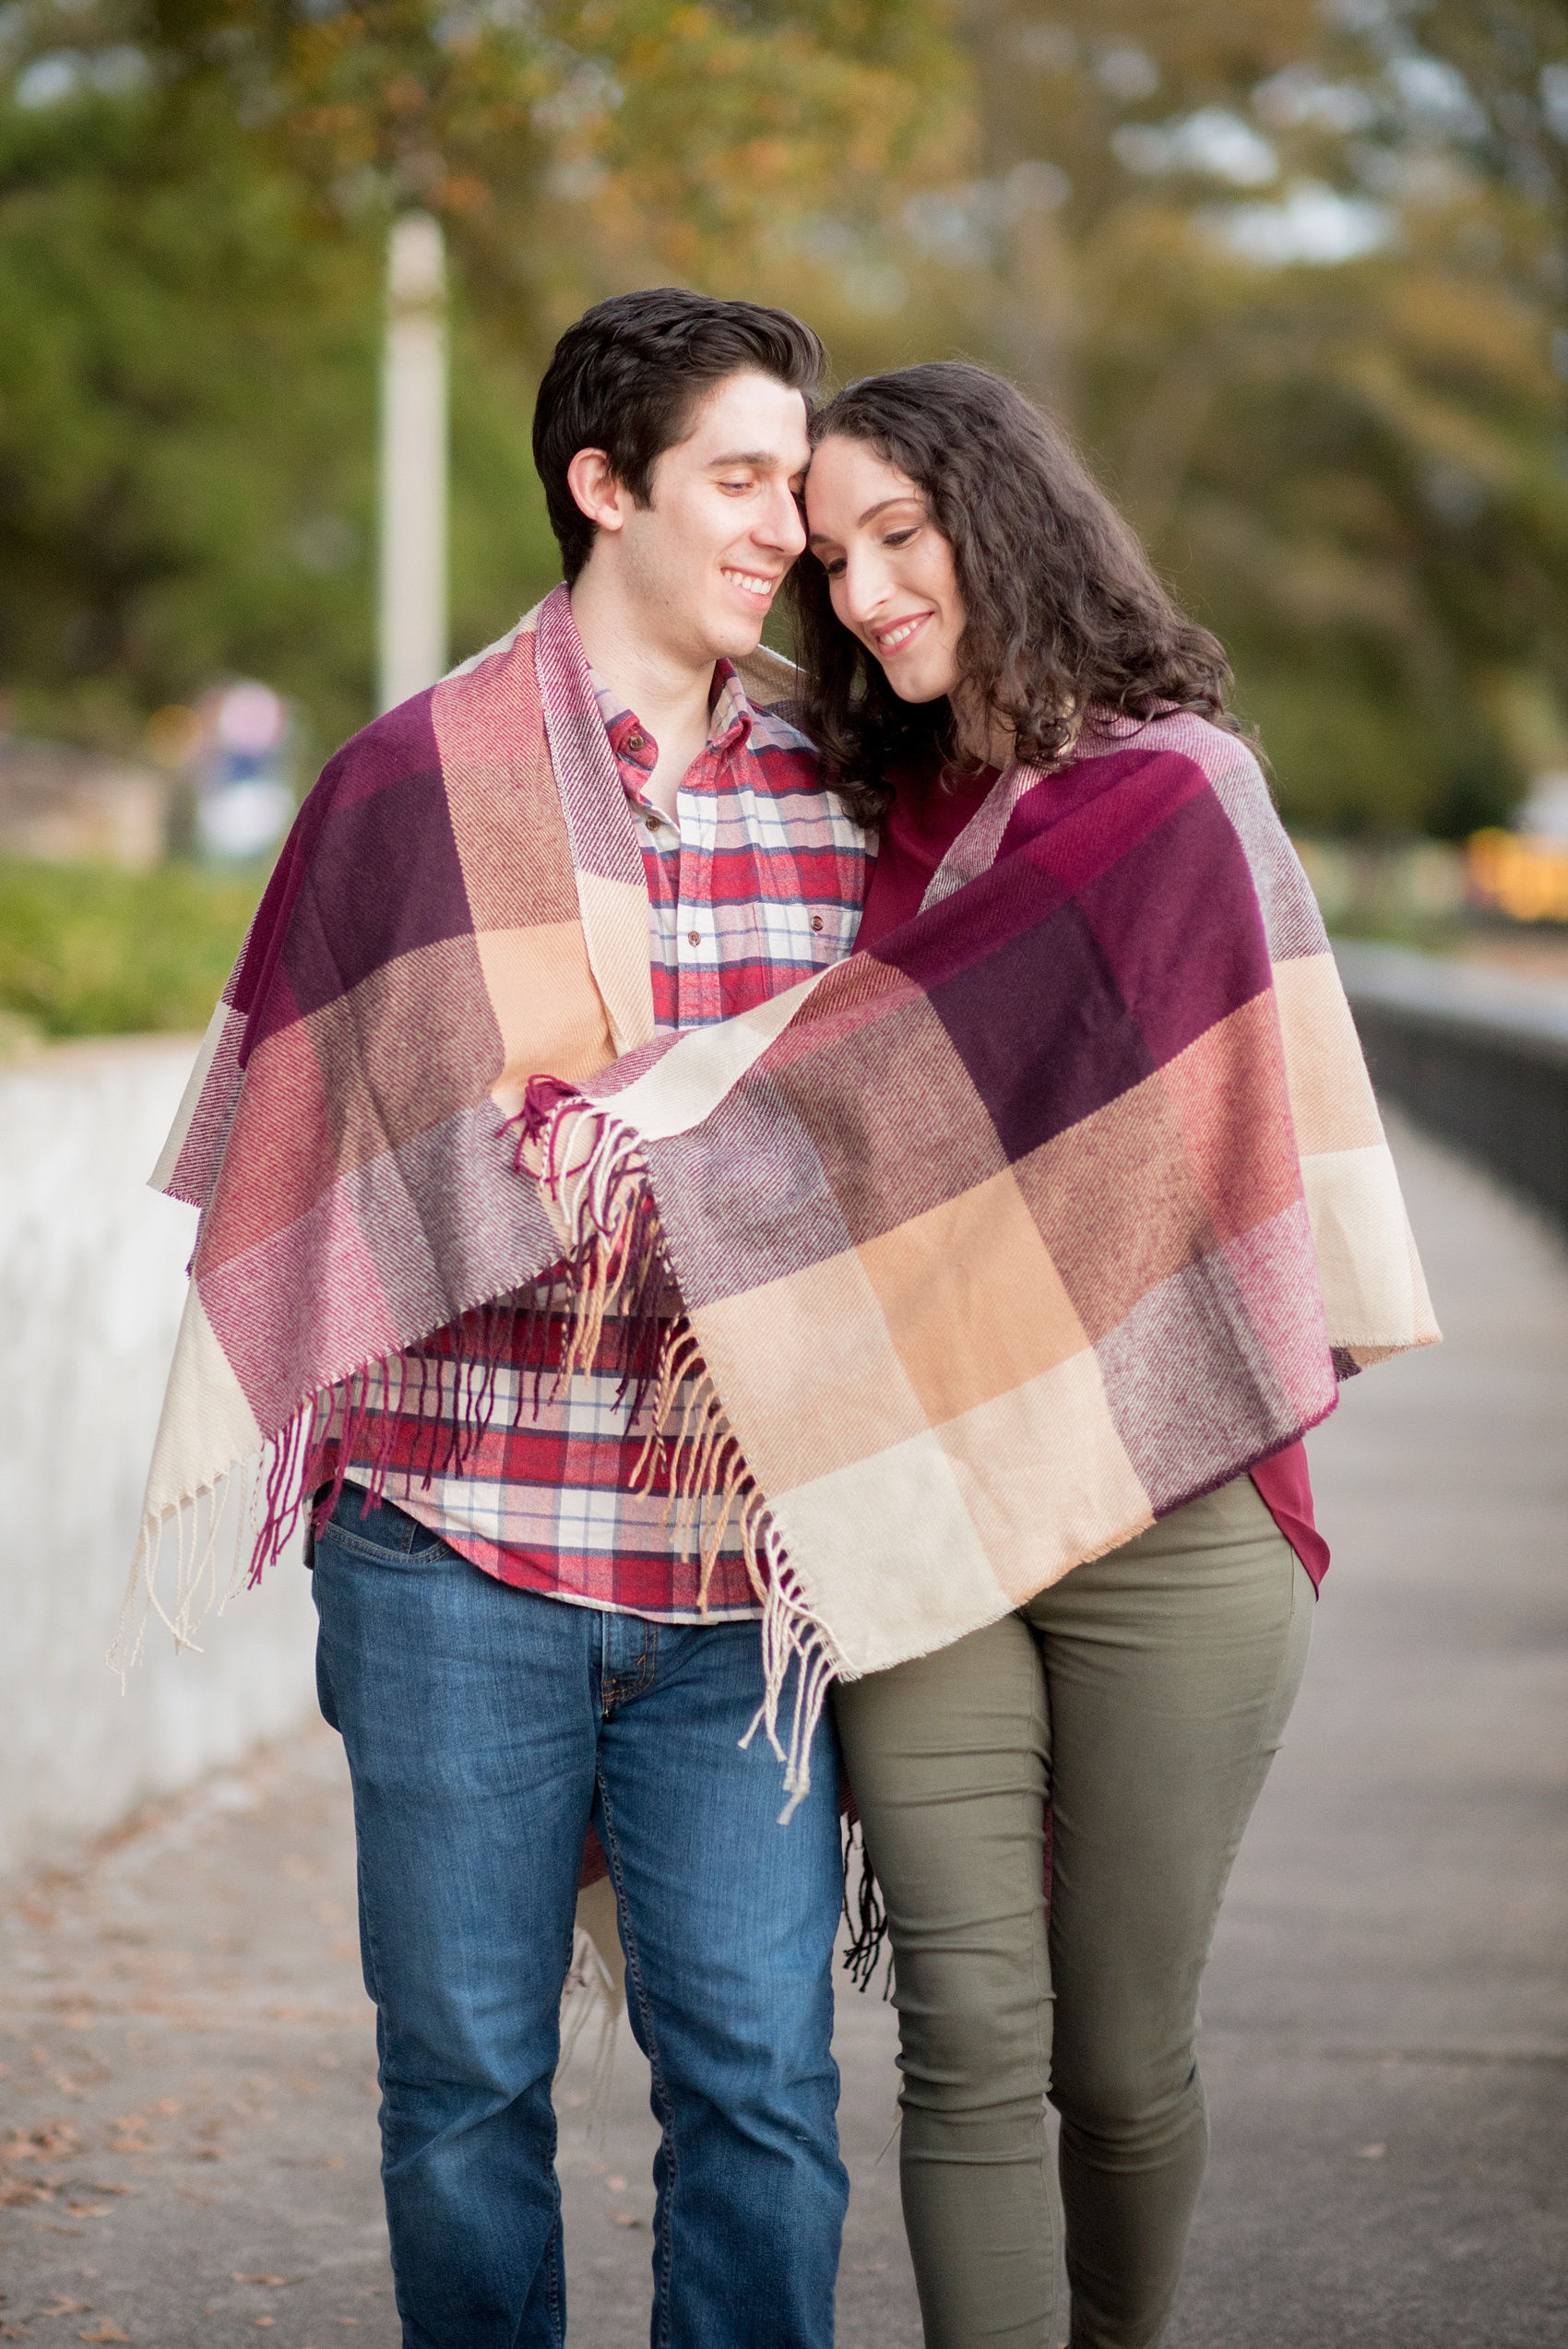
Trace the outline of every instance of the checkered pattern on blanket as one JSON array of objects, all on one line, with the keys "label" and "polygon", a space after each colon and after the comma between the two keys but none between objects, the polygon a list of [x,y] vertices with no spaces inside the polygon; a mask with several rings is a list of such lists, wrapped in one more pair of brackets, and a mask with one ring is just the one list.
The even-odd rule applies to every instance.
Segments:
[{"label": "checkered pattern on blanket", "polygon": [[828,1678],[879,1669],[954,1641],[1297,1438],[1332,1408],[1339,1376],[1437,1335],[1370,1085],[1316,907],[1245,743],[1198,718],[1177,714],[1086,731],[1066,770],[1007,774],[950,850],[917,918],[833,970],[722,1027],[647,1044],[570,1095],[538,1087],[530,1109],[586,1290],[652,1201],[713,1388],[747,1472],[742,1505],[770,1576],[765,1638],[775,1691],[792,1655],[803,1661],[796,1749]]},{"label": "checkered pattern on blanket", "polygon": [[[154,1182],[202,1209],[184,1320],[151,1465],[137,1557],[153,1602],[187,1631],[207,1594],[205,1530],[244,1464],[261,1461],[257,1572],[297,1516],[306,1459],[337,1388],[409,1358],[456,1324],[457,1347],[504,1370],[514,1316],[498,1302],[536,1281],[559,1259],[559,1241],[531,1179],[518,1172],[512,1120],[535,1073],[584,1077],[655,1034],[648,884],[636,818],[622,787],[564,589],[558,589],[502,642],[365,730],[332,758],[298,817],[213,1021]],[[766,653],[737,665],[754,710],[790,691],[794,672]],[[445,1465],[471,1445],[493,1397],[451,1394]],[[812,968],[841,942],[814,931],[805,903],[800,967]],[[817,904],[847,906],[854,893],[836,853],[822,848],[837,878]],[[714,1010],[729,1010],[727,966],[698,991]],[[784,755],[785,737],[766,728],[761,756]]]},{"label": "checkered pattern on blanket", "polygon": [[[441,1332],[421,1349],[453,1356],[466,1393],[475,1395],[493,1375],[482,1419],[457,1468],[430,1471],[432,1415],[451,1411],[450,1394],[425,1378],[374,1375],[353,1425],[351,1457],[341,1461],[340,1409],[304,1467],[307,1490],[346,1475],[380,1490],[475,1564],[511,1584],[564,1599],[670,1620],[736,1618],[759,1612],[736,1525],[724,1536],[700,1608],[702,1537],[712,1501],[688,1523],[671,1504],[667,1459],[651,1480],[638,1479],[647,1423],[633,1421],[624,1326],[611,1315],[589,1363],[559,1380],[560,1333],[517,1314],[500,1333],[500,1361],[464,1359],[461,1333]],[[731,665],[719,664],[707,746],[682,780],[675,823],[651,805],[645,789],[659,747],[641,721],[589,670],[620,782],[636,822],[649,897],[649,948],[655,1027],[672,1034],[745,1011],[849,952],[859,919],[868,862],[863,834],[818,786],[816,757],[802,735],[768,709],[754,709]],[[683,1417],[697,1388],[691,1376],[672,1394],[671,1418]],[[389,1392],[401,1422],[393,1431],[381,1425]]]}]

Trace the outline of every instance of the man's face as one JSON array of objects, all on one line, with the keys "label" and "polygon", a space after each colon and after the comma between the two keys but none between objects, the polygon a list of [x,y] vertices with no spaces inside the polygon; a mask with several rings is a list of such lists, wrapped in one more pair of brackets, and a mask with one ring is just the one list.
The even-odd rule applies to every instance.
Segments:
[{"label": "man's face", "polygon": [[687,662],[740,657],[755,649],[778,587],[806,542],[798,501],[810,457],[803,395],[763,374],[744,372],[718,383],[698,409],[686,439],[663,452],[654,469],[650,506],[641,510],[622,497],[623,526],[609,547],[602,533],[593,559],[608,555],[623,567],[624,587],[647,636]]}]

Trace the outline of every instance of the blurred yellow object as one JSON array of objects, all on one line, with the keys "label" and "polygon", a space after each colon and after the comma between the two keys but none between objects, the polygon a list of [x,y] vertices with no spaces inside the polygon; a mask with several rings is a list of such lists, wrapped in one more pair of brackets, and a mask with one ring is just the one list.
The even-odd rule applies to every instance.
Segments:
[{"label": "blurred yellow object", "polygon": [[1472,902],[1524,923],[1547,920],[1568,922],[1568,841],[1490,828],[1472,835],[1466,852],[1467,879]]},{"label": "blurred yellow object", "polygon": [[203,718],[191,707],[177,704],[162,706],[147,720],[144,736],[147,750],[159,765],[174,770],[185,765],[198,749],[207,730]]}]

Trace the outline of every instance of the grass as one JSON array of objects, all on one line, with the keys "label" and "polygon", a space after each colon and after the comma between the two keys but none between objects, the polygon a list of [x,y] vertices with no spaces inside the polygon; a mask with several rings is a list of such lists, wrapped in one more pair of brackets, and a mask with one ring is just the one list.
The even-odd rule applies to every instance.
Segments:
[{"label": "grass", "polygon": [[0,860],[0,1031],[54,1038],[204,1028],[236,955],[266,877],[264,869],[220,874],[176,863],[139,875],[104,867]]}]

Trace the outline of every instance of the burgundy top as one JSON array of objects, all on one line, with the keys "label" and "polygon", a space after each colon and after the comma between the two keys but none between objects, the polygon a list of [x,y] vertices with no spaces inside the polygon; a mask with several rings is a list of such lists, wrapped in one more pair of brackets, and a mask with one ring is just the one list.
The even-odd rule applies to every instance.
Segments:
[{"label": "burgundy top", "polygon": [[[872,946],[916,914],[944,856],[986,798],[1001,771],[990,766],[972,777],[954,778],[951,789],[943,789],[940,771],[921,777],[907,770],[898,773],[897,796],[885,821],[856,941],[857,947]],[[1313,1496],[1304,1445],[1299,1441],[1253,1466],[1252,1479],[1278,1528],[1317,1587],[1329,1563],[1329,1550],[1314,1523]]]},{"label": "burgundy top", "polygon": [[981,805],[1001,773],[992,765],[970,777],[955,777],[951,789],[941,788],[943,770],[922,776],[907,768],[896,772],[897,796],[886,816],[855,943],[858,948],[869,946],[918,913],[924,895],[949,848]]}]

